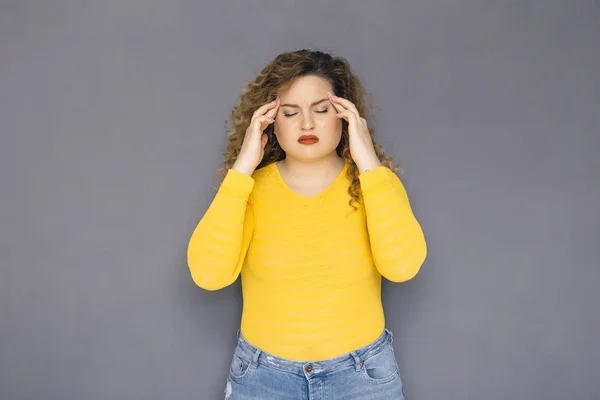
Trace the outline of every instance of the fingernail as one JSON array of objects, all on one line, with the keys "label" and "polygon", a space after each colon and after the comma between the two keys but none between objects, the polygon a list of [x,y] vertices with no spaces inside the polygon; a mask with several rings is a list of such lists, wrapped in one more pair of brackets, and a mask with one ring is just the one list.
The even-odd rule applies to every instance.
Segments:
[{"label": "fingernail", "polygon": [[328,92],[329,95],[334,98],[336,97],[332,92]]}]

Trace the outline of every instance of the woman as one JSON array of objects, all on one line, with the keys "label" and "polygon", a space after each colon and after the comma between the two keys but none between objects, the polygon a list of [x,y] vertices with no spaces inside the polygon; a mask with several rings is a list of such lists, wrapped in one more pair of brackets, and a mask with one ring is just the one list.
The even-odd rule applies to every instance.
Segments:
[{"label": "woman", "polygon": [[316,51],[300,50],[279,55],[261,71],[242,94],[240,103],[231,113],[232,126],[222,171],[225,176],[214,199],[192,234],[188,249],[188,263],[194,283],[206,290],[215,290],[228,286],[241,274],[243,299],[242,319],[225,392],[225,399],[404,399],[403,387],[392,345],[392,333],[386,329],[381,299],[381,277],[396,282],[407,281],[416,275],[426,256],[426,245],[421,227],[413,215],[405,189],[394,171],[398,169],[373,138],[373,130],[366,125],[364,100],[365,90],[345,59]]}]

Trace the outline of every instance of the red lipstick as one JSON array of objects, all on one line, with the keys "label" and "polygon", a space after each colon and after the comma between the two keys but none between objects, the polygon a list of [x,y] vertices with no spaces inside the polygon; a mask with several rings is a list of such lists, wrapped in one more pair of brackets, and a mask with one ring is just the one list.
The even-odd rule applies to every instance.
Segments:
[{"label": "red lipstick", "polygon": [[314,144],[318,142],[319,140],[319,138],[317,136],[313,135],[302,135],[298,140],[299,143],[302,144]]}]

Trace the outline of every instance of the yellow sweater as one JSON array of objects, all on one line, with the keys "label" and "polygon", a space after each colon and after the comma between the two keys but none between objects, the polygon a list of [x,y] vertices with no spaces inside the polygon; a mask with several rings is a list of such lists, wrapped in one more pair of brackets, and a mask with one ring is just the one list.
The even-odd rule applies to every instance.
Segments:
[{"label": "yellow sweater", "polygon": [[412,212],[405,189],[398,177],[388,167],[382,166],[358,175],[365,205],[354,212],[348,203],[350,197],[347,190],[351,181],[346,175],[348,164],[330,186],[318,195],[307,197],[291,190],[282,179],[276,164],[272,163],[254,172],[252,177],[234,170],[229,170],[211,204],[192,234],[188,248],[188,263],[193,280],[199,287],[214,291],[232,284],[241,272],[243,301],[241,333],[251,343],[272,355],[298,361],[316,361],[331,358],[361,347],[376,339],[383,331],[385,324],[381,298],[381,276],[395,282],[407,281],[416,275],[426,256],[426,245],[422,229]]}]

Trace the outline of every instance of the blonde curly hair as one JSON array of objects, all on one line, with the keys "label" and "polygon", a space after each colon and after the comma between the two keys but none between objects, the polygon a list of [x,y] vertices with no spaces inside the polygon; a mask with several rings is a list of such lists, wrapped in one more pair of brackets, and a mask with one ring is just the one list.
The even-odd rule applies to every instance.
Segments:
[{"label": "blonde curly hair", "polygon": [[[275,98],[279,90],[296,78],[309,75],[319,76],[330,82],[336,95],[352,102],[362,117],[368,120],[373,118],[374,107],[367,109],[366,102],[372,98],[365,89],[345,58],[320,51],[312,51],[303,49],[280,54],[263,68],[242,92],[239,104],[234,107],[227,121],[228,131],[228,139],[223,164],[218,170],[223,178],[236,161],[253,114],[257,108]],[[349,163],[347,174],[352,181],[347,190],[351,198],[349,204],[356,211],[356,204],[361,204],[361,191],[358,177],[359,171],[350,154],[347,121],[342,120],[342,134],[340,142],[336,149],[337,154]],[[257,169],[285,158],[285,153],[278,143],[271,124],[264,131],[269,138],[265,147],[264,156]],[[369,125],[369,130],[377,156],[382,164],[394,171],[402,171],[384,151],[384,147],[374,141],[374,129]]]}]

